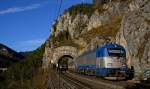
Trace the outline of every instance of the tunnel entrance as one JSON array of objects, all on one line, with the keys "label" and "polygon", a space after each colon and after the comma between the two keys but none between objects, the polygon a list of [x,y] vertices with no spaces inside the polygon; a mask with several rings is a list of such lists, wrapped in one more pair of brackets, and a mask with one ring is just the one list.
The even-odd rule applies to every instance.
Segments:
[{"label": "tunnel entrance", "polygon": [[57,65],[57,70],[64,71],[70,70],[74,68],[74,64],[73,57],[69,55],[65,55],[60,58],[59,59]]}]

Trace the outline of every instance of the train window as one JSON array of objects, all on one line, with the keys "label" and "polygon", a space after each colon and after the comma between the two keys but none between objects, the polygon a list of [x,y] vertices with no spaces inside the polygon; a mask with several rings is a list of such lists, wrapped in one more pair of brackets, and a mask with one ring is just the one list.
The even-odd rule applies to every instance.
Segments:
[{"label": "train window", "polygon": [[126,56],[125,55],[125,54],[123,50],[119,49],[108,49],[108,52],[109,56],[120,57]]},{"label": "train window", "polygon": [[124,57],[124,55],[120,53],[109,53],[109,56],[116,57]]},{"label": "train window", "polygon": [[111,53],[124,53],[124,51],[120,49],[108,49],[108,52]]}]

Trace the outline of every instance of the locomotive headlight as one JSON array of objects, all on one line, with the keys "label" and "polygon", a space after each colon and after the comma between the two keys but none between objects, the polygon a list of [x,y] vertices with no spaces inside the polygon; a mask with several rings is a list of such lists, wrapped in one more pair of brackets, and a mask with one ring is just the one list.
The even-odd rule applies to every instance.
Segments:
[{"label": "locomotive headlight", "polygon": [[126,67],[126,65],[124,64],[122,64],[122,67]]},{"label": "locomotive headlight", "polygon": [[112,67],[112,63],[109,63],[106,65]]}]

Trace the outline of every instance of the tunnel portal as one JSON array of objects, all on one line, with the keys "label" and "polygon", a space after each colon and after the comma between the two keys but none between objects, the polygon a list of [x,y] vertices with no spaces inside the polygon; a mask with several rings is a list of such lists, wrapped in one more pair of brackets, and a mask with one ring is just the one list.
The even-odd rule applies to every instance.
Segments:
[{"label": "tunnel portal", "polygon": [[69,55],[64,55],[58,59],[58,63],[57,63],[56,67],[63,71],[70,70],[74,69],[75,67],[73,57]]}]

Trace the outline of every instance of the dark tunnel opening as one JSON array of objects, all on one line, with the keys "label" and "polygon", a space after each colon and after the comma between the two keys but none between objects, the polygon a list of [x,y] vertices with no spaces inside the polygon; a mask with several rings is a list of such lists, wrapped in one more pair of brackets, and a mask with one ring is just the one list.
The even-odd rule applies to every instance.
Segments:
[{"label": "dark tunnel opening", "polygon": [[59,59],[57,65],[56,64],[57,70],[64,71],[70,70],[74,68],[74,64],[73,57],[69,55],[65,55],[60,58]]}]

